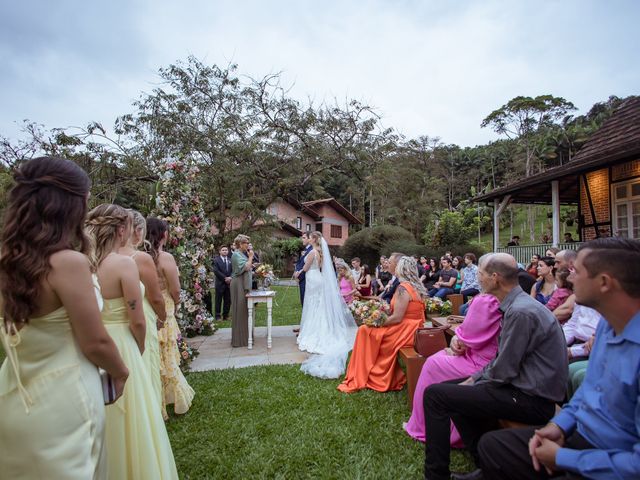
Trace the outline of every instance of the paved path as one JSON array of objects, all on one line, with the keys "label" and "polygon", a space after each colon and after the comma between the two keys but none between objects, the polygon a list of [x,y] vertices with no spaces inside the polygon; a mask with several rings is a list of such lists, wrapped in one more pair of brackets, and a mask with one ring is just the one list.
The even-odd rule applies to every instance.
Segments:
[{"label": "paved path", "polygon": [[255,327],[254,344],[252,351],[245,347],[231,348],[231,328],[219,329],[213,336],[203,336],[191,338],[187,341],[199,350],[199,356],[194,359],[191,365],[191,371],[198,372],[218,369],[235,368],[274,364],[301,364],[309,355],[298,350],[296,342],[296,337],[292,330],[296,325],[272,327],[272,349],[267,349],[266,345],[267,327]]}]

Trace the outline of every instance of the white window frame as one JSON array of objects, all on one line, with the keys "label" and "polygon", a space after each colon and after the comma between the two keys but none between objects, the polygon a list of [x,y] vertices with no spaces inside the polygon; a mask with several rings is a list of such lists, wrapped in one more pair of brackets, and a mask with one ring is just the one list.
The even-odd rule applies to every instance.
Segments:
[{"label": "white window frame", "polygon": [[[619,182],[611,184],[612,212],[611,211],[613,230],[614,235],[619,230],[618,223],[617,207],[623,204],[627,204],[627,234],[628,238],[639,238],[634,236],[633,227],[633,203],[640,202],[640,195],[632,196],[632,192],[631,185],[640,184],[640,178],[635,178],[623,182]],[[617,198],[616,190],[622,186],[627,187],[627,197],[622,199]]]}]

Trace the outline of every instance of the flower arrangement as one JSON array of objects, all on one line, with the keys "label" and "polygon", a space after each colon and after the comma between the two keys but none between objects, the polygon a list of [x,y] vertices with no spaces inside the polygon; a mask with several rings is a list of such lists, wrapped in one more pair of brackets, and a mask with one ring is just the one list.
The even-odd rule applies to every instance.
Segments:
[{"label": "flower arrangement", "polygon": [[273,271],[273,267],[269,264],[264,263],[259,265],[253,273],[257,280],[265,286],[269,286],[276,278]]},{"label": "flower arrangement", "polygon": [[187,157],[180,160],[171,160],[162,166],[161,177],[157,188],[156,207],[154,214],[168,222],[170,228],[169,243],[166,247],[174,256],[180,272],[182,289],[179,309],[176,318],[181,329],[187,337],[198,335],[212,335],[215,329],[212,316],[205,306],[204,297],[213,284],[212,274],[208,270],[208,263],[214,252],[209,223],[205,216],[201,200],[198,194],[198,180],[199,168],[191,158]]},{"label": "flower arrangement", "polygon": [[355,300],[349,304],[349,308],[358,326],[363,324],[372,327],[379,327],[383,326],[391,312],[391,306],[385,302],[376,300]]},{"label": "flower arrangement", "polygon": [[449,316],[452,312],[452,306],[451,301],[448,300],[444,301],[437,297],[431,297],[426,300],[425,305],[425,310],[427,314],[433,313],[437,313],[443,316]]},{"label": "flower arrangement", "polygon": [[180,334],[177,339],[178,348],[180,355],[180,367],[183,372],[187,372],[190,368],[190,365],[193,359],[199,355],[199,351],[196,349],[191,347]]}]

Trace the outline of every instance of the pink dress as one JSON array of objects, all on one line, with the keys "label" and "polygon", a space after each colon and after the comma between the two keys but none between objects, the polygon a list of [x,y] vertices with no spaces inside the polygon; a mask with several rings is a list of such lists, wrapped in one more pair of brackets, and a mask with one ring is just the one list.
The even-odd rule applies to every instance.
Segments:
[{"label": "pink dress", "polygon": [[[466,378],[479,371],[491,361],[496,355],[498,346],[498,336],[500,331],[502,315],[499,309],[500,304],[495,296],[483,294],[474,298],[470,305],[464,321],[456,330],[456,335],[467,347],[464,353],[459,356],[448,355],[444,349],[428,358],[423,367],[414,392],[412,416],[405,426],[407,433],[416,440],[425,442],[425,416],[423,406],[423,397],[425,389],[430,385],[456,379]],[[459,434],[452,423],[450,442],[453,447],[463,447]]]},{"label": "pink dress", "polygon": [[353,289],[351,282],[346,279],[347,278],[342,277],[339,282],[340,292],[342,296],[347,304],[352,302],[353,300],[353,295],[346,295],[345,297],[345,294],[352,291]]},{"label": "pink dress", "polygon": [[549,310],[553,311],[559,306],[566,301],[569,296],[573,293],[570,289],[562,287],[563,288],[557,288],[553,293],[550,299],[545,305]]}]

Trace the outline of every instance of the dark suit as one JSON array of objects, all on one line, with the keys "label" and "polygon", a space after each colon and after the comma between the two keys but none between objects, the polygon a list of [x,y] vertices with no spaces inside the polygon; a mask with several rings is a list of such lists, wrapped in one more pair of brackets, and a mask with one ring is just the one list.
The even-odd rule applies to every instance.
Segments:
[{"label": "dark suit", "polygon": [[392,299],[395,292],[400,284],[400,281],[396,278],[395,277],[393,282],[389,288],[381,297],[382,300],[388,303],[391,303],[391,299]]},{"label": "dark suit", "polygon": [[[230,284],[226,284],[225,277],[231,277],[232,269],[230,257],[217,256],[214,260],[213,265],[213,269],[215,277],[215,319],[221,319],[221,307],[224,299],[224,307],[222,310],[222,318],[228,318],[231,304],[230,293]],[[227,261],[225,264],[225,257]]]},{"label": "dark suit", "polygon": [[295,270],[301,272],[299,276],[298,276],[300,297],[300,301],[303,306],[304,303],[304,298],[306,282],[305,279],[305,273],[303,269],[305,261],[307,255],[312,249],[311,245],[308,245],[305,249],[301,254],[299,259],[296,263]]}]

